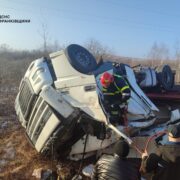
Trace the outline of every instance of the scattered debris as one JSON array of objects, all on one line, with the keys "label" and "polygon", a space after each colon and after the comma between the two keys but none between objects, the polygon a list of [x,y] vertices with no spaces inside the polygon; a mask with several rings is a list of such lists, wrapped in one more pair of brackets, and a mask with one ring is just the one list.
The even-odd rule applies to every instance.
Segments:
[{"label": "scattered debris", "polygon": [[0,167],[3,167],[7,165],[8,161],[4,159],[3,159],[1,160],[0,161]]},{"label": "scattered debris", "polygon": [[38,179],[44,180],[48,180],[50,178],[52,180],[56,180],[57,178],[57,173],[56,172],[49,169],[46,170],[42,168],[37,168],[39,169],[34,169],[32,176],[36,177]]},{"label": "scattered debris", "polygon": [[57,175],[56,171],[53,171],[49,169],[45,170],[44,171],[43,169],[42,174],[41,180],[46,180],[50,179],[53,180],[57,180],[58,175]]},{"label": "scattered debris", "polygon": [[32,176],[36,177],[38,179],[42,178],[41,177],[42,172],[42,168],[37,168],[39,169],[34,169]]},{"label": "scattered debris", "polygon": [[94,165],[92,164],[89,165],[83,168],[82,172],[84,176],[88,177],[92,177],[93,172],[94,168]]},{"label": "scattered debris", "polygon": [[4,153],[3,158],[8,159],[14,159],[16,152],[14,148],[12,147],[8,147],[10,148],[5,149],[5,155]]},{"label": "scattered debris", "polygon": [[4,129],[8,127],[8,122],[6,121],[2,122],[0,125],[0,129]]},{"label": "scattered debris", "polygon": [[74,180],[82,180],[82,176],[80,175],[76,175],[71,179]]}]

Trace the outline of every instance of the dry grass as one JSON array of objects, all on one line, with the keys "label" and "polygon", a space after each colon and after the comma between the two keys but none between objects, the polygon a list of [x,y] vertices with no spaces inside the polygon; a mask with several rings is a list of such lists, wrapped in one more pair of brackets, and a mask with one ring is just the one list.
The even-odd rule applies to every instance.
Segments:
[{"label": "dry grass", "polygon": [[[79,167],[79,162],[73,162],[65,159],[57,160],[52,161],[51,158],[42,157],[41,155],[37,153],[35,149],[31,146],[26,137],[25,134],[24,128],[22,128],[16,116],[14,108],[14,103],[17,92],[12,91],[1,91],[0,96],[0,179],[14,180],[32,180],[37,179],[32,176],[34,169],[40,169],[38,168],[56,170],[56,166],[57,164],[61,167],[59,171],[57,171],[59,175],[59,180],[68,180],[72,178],[78,171]],[[85,161],[84,166],[90,163]],[[3,166],[2,164],[2,160],[6,162]],[[89,179],[84,177],[83,179]]]},{"label": "dry grass", "polygon": [[[15,94],[11,93],[3,92],[5,93],[1,93],[0,98],[0,134],[0,157],[1,162],[0,169],[0,179],[16,180],[16,179],[20,180],[21,179],[36,179],[32,177],[33,170],[40,167],[44,169],[51,169],[55,167],[55,163],[52,164],[50,159],[46,159],[41,157],[30,144],[26,138],[25,135],[24,130],[20,125],[17,120],[16,115],[15,117],[14,104]],[[2,166],[2,159],[4,163]]]}]

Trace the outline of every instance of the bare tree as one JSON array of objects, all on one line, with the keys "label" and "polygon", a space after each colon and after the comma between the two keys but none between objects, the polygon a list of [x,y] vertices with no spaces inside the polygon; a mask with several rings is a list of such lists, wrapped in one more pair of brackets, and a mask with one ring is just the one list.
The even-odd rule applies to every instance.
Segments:
[{"label": "bare tree", "polygon": [[0,52],[6,52],[10,50],[10,46],[6,44],[1,44],[0,47]]},{"label": "bare tree", "polygon": [[43,43],[43,48],[44,56],[47,56],[48,54],[48,49],[49,39],[49,35],[48,31],[47,24],[42,23],[41,27],[41,31],[39,33],[42,39]]},{"label": "bare tree", "polygon": [[87,41],[84,45],[95,57],[97,59],[101,59],[101,57],[106,58],[111,54],[112,54],[112,53],[109,47],[105,46],[104,46],[98,41],[94,39],[91,39]]},{"label": "bare tree", "polygon": [[148,57],[151,61],[151,66],[160,65],[158,64],[162,65],[164,61],[169,59],[169,51],[168,47],[164,44],[163,43],[159,44],[158,44],[155,42],[152,47],[148,55]]},{"label": "bare tree", "polygon": [[180,59],[180,46],[179,41],[176,41],[175,46],[174,44],[175,50],[175,57],[176,61],[178,61],[179,63]]},{"label": "bare tree", "polygon": [[0,44],[0,84],[7,85],[19,85],[19,83],[27,68],[31,61],[36,59],[42,57],[44,53],[42,51],[38,50],[34,50],[30,51],[26,50],[16,50],[11,48],[7,45],[6,44],[2,44],[1,46]]},{"label": "bare tree", "polygon": [[180,46],[179,41],[176,41],[175,44],[174,48],[175,46],[175,60],[176,74],[176,82],[178,82],[179,84],[180,80]]},{"label": "bare tree", "polygon": [[54,51],[58,51],[62,49],[60,46],[58,41],[56,39],[52,45],[52,50]]},{"label": "bare tree", "polygon": [[65,49],[66,46],[64,45],[60,45],[58,41],[56,40],[55,39],[54,43],[49,43],[47,49],[48,49],[48,53],[59,51],[63,49]]}]

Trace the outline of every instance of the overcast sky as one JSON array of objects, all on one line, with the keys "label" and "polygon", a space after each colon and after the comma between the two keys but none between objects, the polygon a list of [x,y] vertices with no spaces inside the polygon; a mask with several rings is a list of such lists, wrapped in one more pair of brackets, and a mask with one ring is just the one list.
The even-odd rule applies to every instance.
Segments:
[{"label": "overcast sky", "polygon": [[40,35],[42,31],[42,23],[47,26],[48,35],[50,42],[58,41],[60,45],[74,43],[82,45],[90,39],[95,39],[104,45],[110,47],[117,55],[139,57],[145,57],[149,51],[154,42],[164,43],[173,51],[175,45],[180,39],[180,10],[179,12],[180,4],[179,0],[152,0],[150,1],[144,0],[65,0],[17,0],[0,0],[0,15],[9,15],[11,19],[30,19],[31,23],[0,23],[0,44],[5,43],[16,49],[30,49],[28,50],[39,48],[42,44],[42,39]]}]

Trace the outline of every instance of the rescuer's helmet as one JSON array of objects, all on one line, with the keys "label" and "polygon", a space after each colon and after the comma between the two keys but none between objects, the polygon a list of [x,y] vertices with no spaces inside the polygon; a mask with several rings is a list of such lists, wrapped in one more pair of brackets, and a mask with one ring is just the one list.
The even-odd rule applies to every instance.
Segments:
[{"label": "rescuer's helmet", "polygon": [[114,82],[114,78],[113,75],[107,72],[103,73],[103,74],[100,79],[101,85],[106,88],[113,82]]}]

